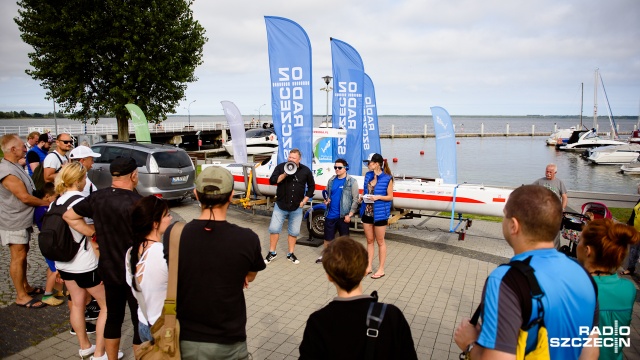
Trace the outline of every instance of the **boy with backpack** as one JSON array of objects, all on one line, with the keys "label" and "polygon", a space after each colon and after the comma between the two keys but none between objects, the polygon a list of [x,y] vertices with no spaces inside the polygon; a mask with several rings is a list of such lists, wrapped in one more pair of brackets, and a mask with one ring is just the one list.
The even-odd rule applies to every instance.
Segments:
[{"label": "boy with backpack", "polygon": [[[48,266],[47,269],[47,278],[45,288],[45,292],[41,300],[44,303],[51,306],[56,306],[61,305],[64,301],[55,297],[59,295],[62,296],[62,284],[56,281],[58,274],[55,265],[55,261],[50,260],[45,257],[45,260]],[[38,197],[46,201],[51,202],[55,201],[56,197],[54,183],[48,182],[43,187]],[[42,228],[42,220],[49,207],[50,206],[37,206],[34,210],[34,221],[40,231]]]},{"label": "boy with backpack", "polygon": [[344,235],[335,240],[323,251],[322,264],[327,274],[328,280],[335,285],[338,296],[326,306],[310,315],[307,323],[299,350],[301,359],[417,359],[416,353],[409,325],[402,312],[396,306],[377,302],[377,294],[363,295],[361,282],[364,276],[368,263],[368,257],[365,246]]}]

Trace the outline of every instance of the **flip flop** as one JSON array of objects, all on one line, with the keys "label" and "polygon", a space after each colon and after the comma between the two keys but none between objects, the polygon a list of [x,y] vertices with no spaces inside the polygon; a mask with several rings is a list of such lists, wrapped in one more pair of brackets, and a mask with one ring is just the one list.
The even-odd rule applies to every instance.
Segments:
[{"label": "flip flop", "polygon": [[35,287],[29,292],[26,293],[30,296],[41,295],[42,295],[46,292],[45,291],[43,288],[37,287]]},{"label": "flip flop", "polygon": [[385,274],[375,274],[370,277],[373,279],[379,279],[385,276]]},{"label": "flip flop", "polygon": [[619,274],[622,275],[626,275],[630,276],[634,274],[635,273],[631,271],[627,269],[627,270],[620,271]]},{"label": "flip flop", "polygon": [[[15,304],[21,307],[37,309],[40,308],[47,306],[47,305],[39,300],[40,299],[33,298],[32,300],[24,304],[19,304],[17,303]],[[40,303],[40,305],[34,305],[38,303]]]},{"label": "flip flop", "polygon": [[370,271],[366,273],[365,276],[369,276],[367,275],[372,274],[372,271]]}]

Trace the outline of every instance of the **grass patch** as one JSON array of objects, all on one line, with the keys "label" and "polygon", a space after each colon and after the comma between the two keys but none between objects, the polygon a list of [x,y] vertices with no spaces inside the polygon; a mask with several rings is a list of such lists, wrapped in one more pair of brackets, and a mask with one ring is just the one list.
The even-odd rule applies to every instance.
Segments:
[{"label": "grass patch", "polygon": [[610,207],[609,209],[612,214],[613,217],[620,222],[626,223],[630,216],[631,216],[632,210],[631,208],[614,208]]},{"label": "grass patch", "polygon": [[[632,209],[630,208],[608,208],[612,214],[613,218],[620,222],[624,223],[628,220],[631,215]],[[463,214],[463,218],[468,218],[474,220],[480,220],[494,222],[502,222],[502,217],[491,216],[477,215],[473,215]],[[443,216],[450,217],[452,212],[439,212],[438,215]]]},{"label": "grass patch", "polygon": [[[487,221],[494,222],[502,222],[503,218],[503,217],[490,216],[482,215],[477,215],[463,214],[463,218],[467,219]],[[438,215],[441,216],[451,217],[451,212],[439,212]],[[457,219],[457,215],[453,217]]]}]

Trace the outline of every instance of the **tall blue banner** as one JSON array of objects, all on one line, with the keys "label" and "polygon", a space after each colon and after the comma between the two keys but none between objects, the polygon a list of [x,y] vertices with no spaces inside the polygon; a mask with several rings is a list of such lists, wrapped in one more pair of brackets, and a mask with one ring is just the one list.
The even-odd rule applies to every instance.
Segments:
[{"label": "tall blue banner", "polygon": [[296,23],[288,19],[279,17],[265,16],[267,33],[272,95],[272,116],[275,130],[279,144],[277,160],[279,164],[286,161],[291,149],[298,148],[302,154],[301,163],[312,169],[312,136],[313,130],[312,105],[311,46],[306,32]]},{"label": "tall blue banner", "polygon": [[365,72],[364,79],[364,117],[362,133],[363,137],[362,156],[363,159],[368,159],[370,154],[376,153],[381,154],[381,150],[376,103],[375,90],[373,83],[370,77]]},{"label": "tall blue banner", "polygon": [[432,117],[433,117],[436,141],[436,157],[440,176],[445,184],[457,184],[457,168],[456,145],[455,135],[451,118],[448,112],[443,107],[431,107]]},{"label": "tall blue banner", "polygon": [[338,139],[333,147],[334,159],[343,158],[350,164],[349,175],[362,175],[362,133],[363,113],[364,75],[364,67],[361,57],[355,49],[345,42],[331,38],[331,44],[334,86],[332,108],[332,122],[334,128],[342,128],[347,130],[346,140]]}]

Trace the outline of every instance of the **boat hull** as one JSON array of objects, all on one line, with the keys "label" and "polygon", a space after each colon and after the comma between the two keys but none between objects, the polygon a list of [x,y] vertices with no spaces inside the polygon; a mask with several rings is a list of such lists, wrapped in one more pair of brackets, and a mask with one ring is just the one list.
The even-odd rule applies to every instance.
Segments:
[{"label": "boat hull", "polygon": [[[453,211],[459,213],[485,215],[502,217],[504,205],[513,189],[470,184],[445,184],[439,179],[432,181],[425,179],[405,179],[395,178],[393,185],[393,204],[394,208],[418,210],[445,211]],[[274,155],[269,162],[255,168],[255,185],[261,195],[274,196],[276,192],[276,186],[269,183],[269,179],[276,164]],[[314,199],[323,200],[322,191],[326,189],[327,181],[334,175],[333,164],[316,164],[313,169],[315,184]],[[234,178],[234,190],[246,192],[246,178],[241,164],[217,164],[207,166],[223,166],[231,172]],[[359,188],[363,189],[364,181],[364,176],[353,176],[358,182]]]}]

